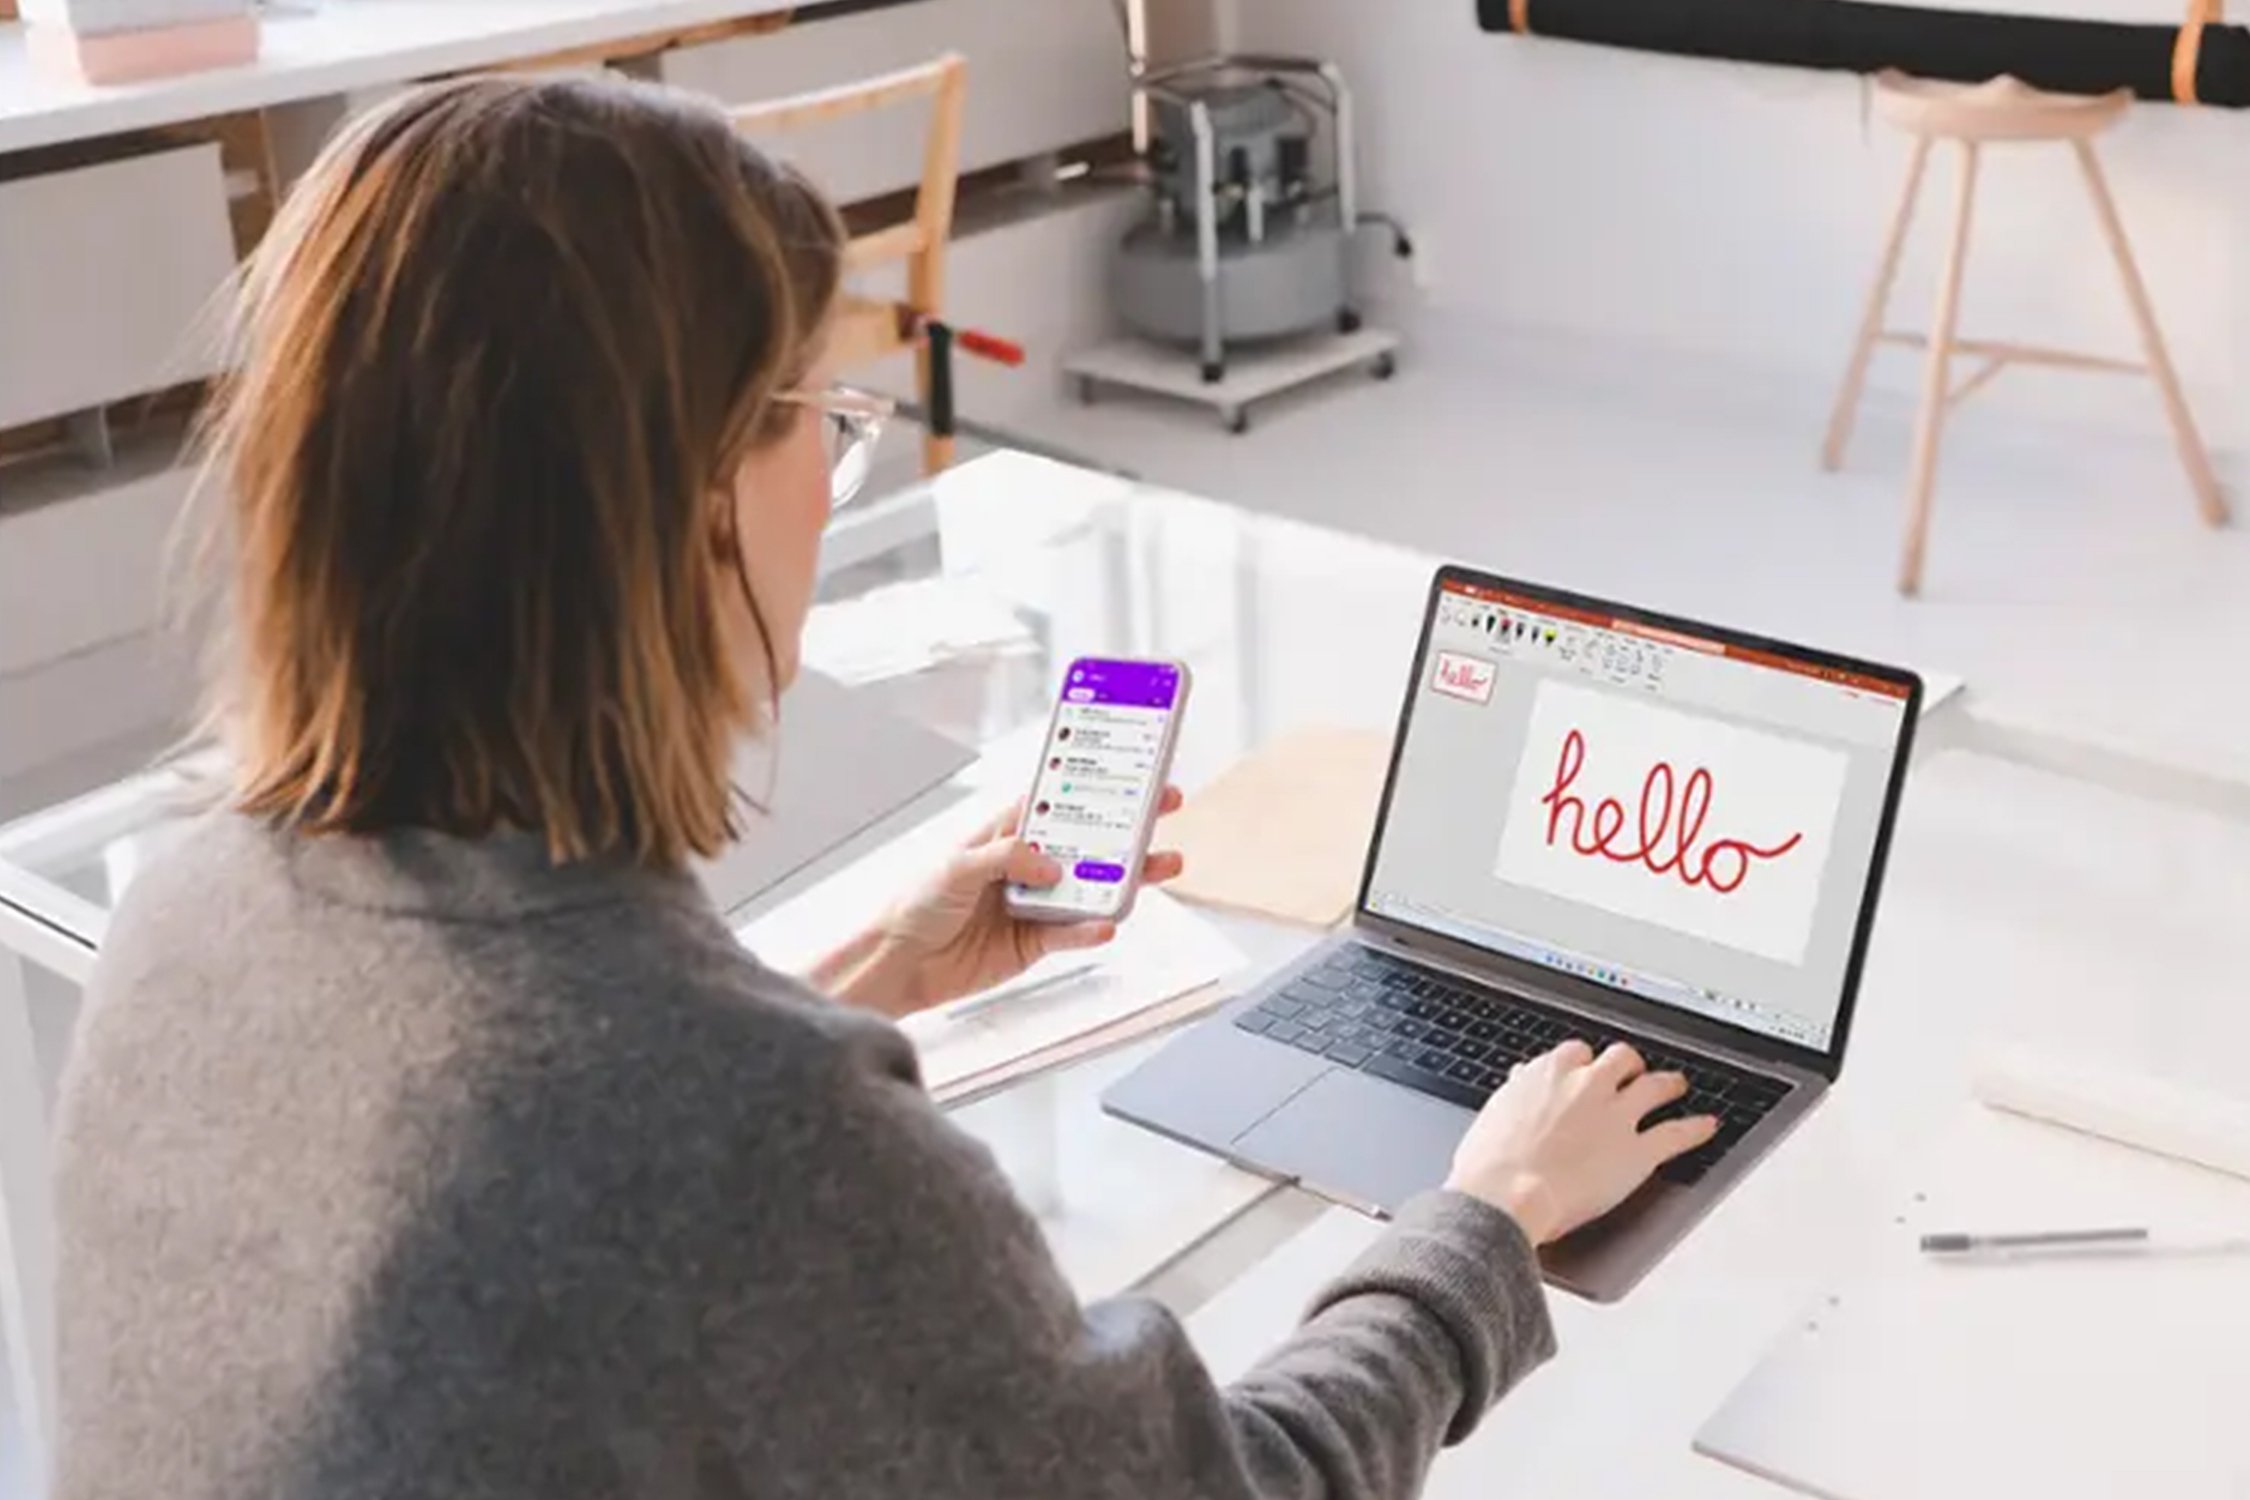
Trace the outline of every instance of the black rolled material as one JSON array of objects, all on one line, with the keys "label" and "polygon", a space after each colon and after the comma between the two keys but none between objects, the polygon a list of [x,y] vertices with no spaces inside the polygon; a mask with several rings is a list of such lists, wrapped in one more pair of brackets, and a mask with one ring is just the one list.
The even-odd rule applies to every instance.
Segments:
[{"label": "black rolled material", "polygon": [[[2177,27],[1951,11],[1849,0],[1529,0],[1527,30],[1533,35],[1687,56],[1865,73],[1891,67],[1919,77],[1973,83],[2008,73],[2037,88],[2063,93],[2099,94],[2125,87],[2144,100],[2172,101]],[[2200,36],[2195,94],[2202,105],[2250,108],[2250,28],[2211,23]],[[1509,0],[1476,0],[1479,26],[1490,33],[1511,31]]]}]

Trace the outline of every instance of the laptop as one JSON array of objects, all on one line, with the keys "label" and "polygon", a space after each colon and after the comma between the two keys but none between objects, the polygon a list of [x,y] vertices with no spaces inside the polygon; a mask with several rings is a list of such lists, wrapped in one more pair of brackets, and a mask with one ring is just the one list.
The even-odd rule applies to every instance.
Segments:
[{"label": "laptop", "polygon": [[1622,1207],[1541,1252],[1549,1281],[1599,1302],[1622,1296],[1816,1106],[1840,1071],[1923,690],[1916,674],[1559,590],[1447,566],[1434,578],[1352,922],[1268,982],[1177,1039],[1105,1093],[1108,1112],[1359,1209],[1385,1215],[1443,1180],[1466,1125],[1515,1064],[1569,1039],[1634,1045],[1653,1068],[1685,1072],[1690,1093],[1655,1116],[1708,1112],[1722,1121],[1714,1141],[1670,1165]]}]

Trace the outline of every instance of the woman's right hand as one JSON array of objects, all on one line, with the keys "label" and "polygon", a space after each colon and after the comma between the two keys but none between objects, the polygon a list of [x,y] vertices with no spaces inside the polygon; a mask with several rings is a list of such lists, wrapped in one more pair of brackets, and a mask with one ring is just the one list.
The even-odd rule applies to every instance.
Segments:
[{"label": "woman's right hand", "polygon": [[1643,1118],[1684,1094],[1687,1082],[1679,1073],[1650,1073],[1631,1047],[1613,1044],[1597,1060],[1584,1042],[1571,1041],[1514,1069],[1505,1085],[1488,1100],[1457,1149],[1447,1187],[1473,1195],[1512,1215],[1535,1246],[1544,1245],[1614,1209],[1668,1160],[1705,1144],[1716,1132],[1717,1122],[1709,1116],[1675,1117],[1642,1131]]}]

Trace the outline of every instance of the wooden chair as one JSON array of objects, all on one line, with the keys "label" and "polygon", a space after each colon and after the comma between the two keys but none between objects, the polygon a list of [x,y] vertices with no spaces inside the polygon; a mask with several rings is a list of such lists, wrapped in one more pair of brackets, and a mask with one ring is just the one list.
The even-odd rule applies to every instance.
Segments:
[{"label": "wooden chair", "polygon": [[[933,410],[931,351],[922,335],[924,322],[940,317],[947,249],[954,216],[966,66],[959,55],[949,54],[925,65],[857,83],[733,110],[733,122],[745,134],[777,134],[928,98],[933,104],[913,216],[904,222],[852,239],[845,254],[848,275],[903,260],[907,269],[904,301],[881,300],[846,291],[831,336],[831,356],[837,368],[867,363],[911,348],[915,353],[919,402],[925,411]],[[924,437],[924,472],[937,473],[953,461],[954,437],[930,430]]]},{"label": "wooden chair", "polygon": [[[2124,91],[2096,97],[2045,93],[2008,76],[1971,86],[1925,81],[1887,70],[1875,80],[1876,108],[1883,117],[1916,137],[1909,168],[1822,450],[1824,466],[1833,471],[1843,463],[1874,348],[1886,344],[1925,349],[1925,376],[1915,438],[1899,589],[1912,596],[1920,587],[1945,412],[2013,363],[2151,376],[2157,388],[2180,458],[2207,524],[2222,525],[2228,515],[2215,473],[2189,411],[2091,141],[2123,115],[2131,96]],[[2067,143],[2073,149],[2138,332],[2143,359],[2135,362],[2022,344],[1956,337],[1957,322],[1981,150],[1988,144],[2011,142]],[[1933,325],[1926,336],[1885,327],[1887,306],[1930,154],[1937,140],[1954,141],[1960,158],[1951,235],[1938,290]],[[1949,369],[1955,352],[1982,357],[1983,363],[1955,388]]]}]

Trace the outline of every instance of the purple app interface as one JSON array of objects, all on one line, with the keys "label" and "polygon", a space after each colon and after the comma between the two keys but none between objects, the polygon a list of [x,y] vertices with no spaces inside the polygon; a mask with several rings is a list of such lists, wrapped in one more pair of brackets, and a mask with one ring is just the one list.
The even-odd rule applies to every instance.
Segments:
[{"label": "purple app interface", "polygon": [[1026,893],[1042,905],[1097,915],[1117,911],[1149,799],[1160,795],[1158,767],[1179,690],[1179,668],[1166,664],[1082,658],[1070,667],[1024,819],[1023,838],[1062,864],[1065,876],[1055,888]]}]

